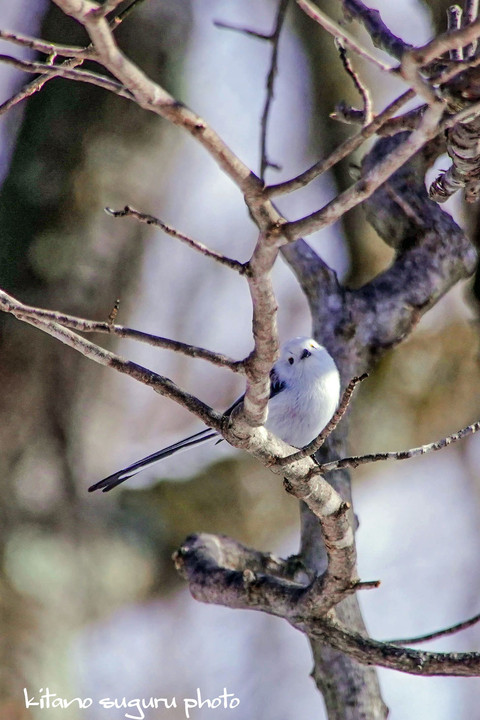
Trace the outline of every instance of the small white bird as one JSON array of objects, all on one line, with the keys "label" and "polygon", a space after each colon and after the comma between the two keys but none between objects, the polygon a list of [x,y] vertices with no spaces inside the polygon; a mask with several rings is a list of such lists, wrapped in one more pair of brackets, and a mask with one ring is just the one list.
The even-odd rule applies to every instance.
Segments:
[{"label": "small white bird", "polygon": [[[339,403],[340,391],[340,377],[334,361],[326,349],[309,337],[297,337],[288,341],[282,346],[279,358],[270,372],[271,387],[266,428],[285,442],[296,448],[303,448],[319,435],[332,417]],[[210,428],[206,429],[146,457],[96,483],[89,488],[89,492],[101,489],[107,492],[144,469],[180,451],[218,437],[218,433]],[[225,413],[229,414],[243,399],[243,395]]]}]

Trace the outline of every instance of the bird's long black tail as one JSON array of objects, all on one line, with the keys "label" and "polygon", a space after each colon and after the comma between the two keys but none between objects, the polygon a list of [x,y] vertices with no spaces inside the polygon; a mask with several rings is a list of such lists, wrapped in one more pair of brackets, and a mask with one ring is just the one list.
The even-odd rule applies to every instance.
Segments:
[{"label": "bird's long black tail", "polygon": [[126,480],[150,466],[180,451],[218,437],[218,433],[209,427],[202,431],[169,446],[146,457],[90,486],[88,490],[91,492],[98,490],[108,492]]}]

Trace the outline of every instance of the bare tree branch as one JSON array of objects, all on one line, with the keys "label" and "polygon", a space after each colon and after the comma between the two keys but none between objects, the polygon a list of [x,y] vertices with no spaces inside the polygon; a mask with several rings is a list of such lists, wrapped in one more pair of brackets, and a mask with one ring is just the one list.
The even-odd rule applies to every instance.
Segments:
[{"label": "bare tree branch", "polygon": [[325,159],[319,161],[298,176],[287,181],[266,187],[265,192],[268,197],[273,197],[295,191],[305,186],[320,175],[326,172],[362,145],[364,141],[371,137],[405,104],[415,96],[414,90],[408,90],[388,106],[372,120],[372,122],[365,126],[355,135],[345,141]]},{"label": "bare tree branch", "polygon": [[[378,665],[416,675],[476,676],[480,674],[480,653],[447,653],[420,651],[374,640],[348,629],[324,611],[327,605],[321,591],[322,579],[318,578],[308,585],[287,583],[276,575],[277,566],[273,567],[275,574],[267,573],[264,562],[257,563],[259,559],[255,551],[243,547],[227,538],[203,534],[187,538],[174,557],[177,568],[188,581],[193,596],[202,602],[220,604],[231,608],[254,609],[287,619],[292,625],[311,638],[317,638],[361,663]],[[355,590],[356,584],[343,589],[344,596]],[[356,585],[371,587],[377,583],[360,583]]]},{"label": "bare tree branch", "polygon": [[[449,32],[455,31],[462,27],[462,9],[457,5],[452,5],[447,8],[447,27]],[[458,49],[452,49],[449,54],[451,60],[455,61],[459,61],[463,60],[463,48]]]},{"label": "bare tree branch", "polygon": [[93,48],[69,46],[64,46],[15,33],[13,33],[0,29],[0,39],[11,42],[22,47],[26,47],[47,55],[51,55],[69,57],[74,57],[84,59],[91,59],[94,55]]},{"label": "bare tree branch", "polygon": [[345,46],[360,56],[370,61],[377,67],[383,71],[388,72],[392,71],[394,67],[382,61],[376,57],[360,44],[360,42],[349,33],[342,28],[324,13],[315,5],[308,0],[296,0],[301,9],[310,17],[336,38],[339,38]]},{"label": "bare tree branch", "polygon": [[263,32],[235,25],[218,20],[214,20],[214,25],[219,28],[228,30],[246,35],[260,40],[267,41],[271,40],[271,33],[263,33]]},{"label": "bare tree branch", "polygon": [[429,189],[429,194],[432,200],[439,202],[445,202],[460,189],[464,188],[467,202],[476,202],[480,196],[480,155],[478,149],[478,139],[480,127],[480,118],[476,117],[472,122],[462,123],[456,123],[448,133],[447,147],[448,153],[452,160],[452,166],[445,172],[441,173],[431,185]]},{"label": "bare tree branch", "polygon": [[[471,24],[477,20],[479,11],[479,0],[465,0],[465,4],[463,21],[463,25],[466,26]],[[477,47],[477,42],[475,41],[469,45],[464,48],[463,53],[465,58],[473,58],[475,55]]]},{"label": "bare tree branch", "polygon": [[346,48],[345,48],[341,39],[336,39],[336,43],[339,49],[340,58],[344,68],[347,73],[351,78],[354,85],[363,101],[362,119],[362,123],[364,126],[369,125],[372,121],[373,116],[372,101],[369,90],[361,80],[357,71],[355,71],[351,62],[347,55]]},{"label": "bare tree branch", "polygon": [[[58,75],[44,75],[35,79],[6,101],[0,104],[0,115],[4,114],[13,107],[42,89],[44,84]],[[129,6],[120,12],[109,21],[111,29],[114,30],[129,16],[131,12],[146,0],[132,0]],[[59,67],[74,69],[83,63],[83,59],[74,57],[64,61]],[[95,53],[92,43],[85,50],[86,53],[92,53],[92,58]],[[49,55],[53,58],[57,53],[54,48],[54,52]]]},{"label": "bare tree branch", "polygon": [[123,358],[93,343],[50,319],[42,319],[31,314],[27,315],[22,312],[22,303],[17,314],[18,303],[13,297],[0,290],[0,307],[2,311],[15,315],[21,320],[43,331],[97,363],[114,369],[133,378],[150,387],[160,394],[172,399],[187,409],[212,428],[220,431],[223,425],[223,416],[215,411],[205,403],[180,388],[168,378],[160,375],[138,364]]},{"label": "bare tree branch", "polygon": [[363,583],[354,580],[344,588],[328,594],[325,577],[316,578],[308,584],[304,583],[305,570],[299,567],[298,578],[289,576],[289,561],[280,562],[243,546],[230,538],[204,534],[189,536],[174,555],[177,570],[188,580],[191,593],[199,601],[225,605],[229,607],[260,610],[283,618],[298,618],[304,615],[319,617],[327,611],[336,595],[342,597],[359,589],[373,589],[379,584],[375,581]]},{"label": "bare tree branch", "polygon": [[[58,77],[83,82],[97,86],[103,89],[114,93],[129,100],[133,100],[132,94],[117,82],[97,73],[73,68],[66,63],[59,65],[52,65],[48,63],[31,62],[24,60],[20,60],[11,56],[0,54],[0,61],[6,64],[29,73],[40,74],[50,78]],[[8,109],[12,108],[12,98],[0,107],[0,114]],[[23,99],[24,95],[20,99],[16,96],[17,100],[14,104]],[[25,88],[20,92],[24,93]],[[76,63],[79,64],[78,58]],[[34,92],[38,91],[39,87]]]},{"label": "bare tree branch", "polygon": [[353,456],[330,462],[321,465],[322,472],[326,472],[340,468],[351,467],[355,468],[361,465],[379,461],[394,460],[402,460],[438,451],[457,441],[477,432],[480,430],[480,422],[476,422],[440,440],[414,448],[406,450],[369,454],[361,456]]},{"label": "bare tree branch", "polygon": [[261,119],[260,178],[263,182],[265,178],[265,173],[268,167],[278,167],[269,160],[267,152],[267,130],[270,111],[274,96],[274,85],[278,67],[278,52],[280,36],[285,18],[287,9],[289,4],[289,0],[280,0],[275,21],[274,29],[269,38],[272,46],[271,61],[266,83],[266,89],[267,89],[264,107]]},{"label": "bare tree branch", "polygon": [[371,196],[376,189],[410,158],[429,140],[437,135],[439,131],[439,122],[443,112],[443,104],[437,101],[426,110],[417,130],[413,131],[399,146],[369,171],[365,173],[361,179],[321,209],[299,220],[288,223],[283,226],[283,231],[291,242],[302,236],[316,231],[338,220],[343,214]]},{"label": "bare tree branch", "polygon": [[395,36],[383,22],[378,10],[371,9],[367,7],[359,0],[342,0],[344,11],[348,18],[352,18],[362,23],[367,31],[375,46],[383,50],[395,58],[400,61],[406,51],[413,47],[396,36]]},{"label": "bare tree branch", "polygon": [[457,633],[474,625],[480,621],[480,613],[471,618],[446,628],[419,636],[411,637],[410,638],[396,639],[385,641],[390,644],[399,645],[411,645],[434,640]]},{"label": "bare tree branch", "polygon": [[81,332],[95,332],[115,335],[124,339],[136,340],[159,348],[168,349],[193,358],[197,358],[206,360],[217,366],[226,367],[237,373],[244,374],[244,361],[236,361],[220,353],[216,353],[202,348],[119,325],[114,324],[114,318],[110,317],[107,322],[87,320],[59,312],[28,306],[16,300],[12,304],[13,298],[0,291],[0,303],[11,303],[12,312],[19,318],[30,317],[42,320],[50,320],[64,327]]},{"label": "bare tree branch", "polygon": [[115,218],[132,217],[136,219],[140,222],[158,227],[170,236],[180,240],[203,255],[212,259],[236,271],[240,274],[248,274],[249,270],[248,265],[239,262],[209,249],[202,243],[193,239],[177,230],[151,215],[139,211],[127,205],[121,210],[114,210],[110,208],[105,208],[106,212]]},{"label": "bare tree branch", "polygon": [[[480,653],[473,652],[453,653],[431,652],[411,649],[385,643],[368,638],[358,633],[351,631],[337,622],[329,620],[319,621],[317,628],[312,628],[313,634],[323,641],[327,643],[361,663],[372,664],[420,676],[441,676],[474,677],[480,675]],[[303,623],[297,626],[305,632],[306,628]]]}]

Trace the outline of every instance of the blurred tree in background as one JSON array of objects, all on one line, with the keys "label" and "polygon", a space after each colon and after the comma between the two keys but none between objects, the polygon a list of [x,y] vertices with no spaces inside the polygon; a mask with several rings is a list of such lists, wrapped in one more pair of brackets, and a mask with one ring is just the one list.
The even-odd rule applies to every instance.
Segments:
[{"label": "blurred tree in background", "polygon": [[[2,286],[46,307],[63,306],[68,312],[107,317],[119,293],[127,306],[141,265],[143,229],[120,228],[113,236],[103,210],[107,199],[115,201],[116,188],[143,203],[153,189],[146,162],[157,151],[157,161],[168,167],[169,145],[164,128],[137,107],[87,84],[72,95],[68,83],[53,80],[27,102],[0,198],[0,273]],[[66,359],[48,339],[37,333],[28,339],[10,318],[2,317],[1,379],[3,388],[1,405],[2,545],[2,602],[5,620],[2,626],[2,695],[17,697],[26,680],[26,665],[38,677],[39,668],[57,665],[68,652],[67,646],[58,654],[66,629],[85,621],[96,608],[94,597],[88,600],[88,585],[97,583],[94,572],[83,589],[80,580],[89,570],[95,537],[102,534],[85,496],[80,458],[82,425],[89,423],[88,405],[98,393],[103,379],[71,352]],[[155,78],[175,90],[190,30],[191,10],[188,1],[156,4],[145,3],[117,32],[123,48]],[[46,8],[38,33],[44,37],[62,37],[68,42],[81,45],[87,42],[86,32],[50,3]],[[4,563],[28,564],[32,572],[26,592],[19,594]],[[56,617],[58,643],[55,648],[32,642],[32,638],[45,631],[52,617]],[[155,198],[162,196],[161,178],[155,176]],[[61,559],[69,557],[66,567]]]},{"label": "blurred tree in background", "polygon": [[[194,604],[174,571],[170,555],[186,535],[199,530],[232,535],[241,542],[285,554],[296,551],[297,504],[285,494],[280,482],[251,458],[222,448],[163,467],[145,481],[107,498],[85,494],[92,481],[189,430],[189,414],[126,379],[90,364],[70,350],[7,315],[2,315],[0,367],[1,549],[0,718],[43,717],[24,708],[23,687],[36,695],[47,686],[60,696],[145,697],[190,695],[199,685],[213,697],[227,687],[243,699],[237,717],[322,717],[321,701],[307,675],[310,660],[302,639],[273,619]],[[255,234],[238,194],[190,138],[133,104],[91,85],[55,79],[13,111],[6,131],[16,140],[0,194],[0,287],[27,303],[105,321],[119,297],[121,322],[158,334],[221,349],[240,357],[249,352],[250,302],[238,279],[141,224],[111,219],[102,209],[130,204],[167,220],[227,254],[246,259]],[[381,577],[386,587],[363,598],[367,622],[376,636],[415,634],[446,625],[478,612],[479,575],[475,564],[475,525],[479,515],[478,440],[471,438],[447,453],[456,458],[452,474],[465,496],[437,500],[436,486],[448,486],[448,469],[423,459],[394,471],[367,465],[357,475],[361,578]],[[214,19],[254,28],[271,28],[278,2],[145,0],[115,32],[122,50],[154,80],[206,117],[251,168],[258,168],[258,133],[270,57],[268,46],[254,38],[213,26]],[[479,418],[478,328],[474,315],[479,296],[462,283],[425,317],[409,340],[382,360],[373,376],[360,390],[351,418],[351,452],[372,452],[407,447],[435,440]],[[269,154],[282,170],[269,170],[268,181],[279,183],[335,149],[352,128],[327,117],[341,100],[358,105],[356,89],[344,71],[332,39],[295,7],[289,12],[281,40],[276,99],[269,125]],[[387,267],[393,254],[367,223],[363,209],[356,207],[311,242],[349,287],[358,287]],[[471,718],[480,696],[478,680],[436,681],[384,671],[385,700],[397,717],[436,718]],[[225,408],[243,387],[226,373],[222,387],[210,366],[126,342],[119,351],[195,390],[200,386],[213,406]],[[377,2],[388,25],[408,42],[420,44],[445,27],[445,3],[411,1],[399,8]],[[81,46],[89,42],[84,30],[52,5],[27,4],[11,29]],[[297,284],[286,265],[275,270],[281,337],[310,333],[310,318]],[[354,169],[351,156],[294,198],[282,198],[282,211],[300,216],[349,186]],[[455,504],[467,536],[443,534],[422,552],[424,538],[447,528],[439,507]],[[478,237],[478,210],[453,198],[446,207]],[[388,82],[378,81],[373,94],[380,108],[394,98]],[[107,712],[61,710],[61,718],[97,720]],[[466,638],[446,649],[472,649],[479,641],[474,628]],[[390,487],[390,507],[377,507],[375,488]],[[403,471],[407,477],[429,476],[429,485],[416,487],[395,477]],[[369,503],[385,518],[385,527],[361,512]],[[414,548],[423,559],[402,572]],[[392,595],[414,604],[393,611]],[[337,15],[339,2],[323,3],[325,13]],[[451,590],[445,590],[454,565],[460,569]],[[404,533],[393,532],[395,509]],[[422,563],[439,567],[433,580]],[[451,566],[444,549],[456,545]],[[362,567],[362,556],[369,554],[374,564]],[[42,21],[30,31],[33,14]],[[405,548],[403,560],[391,548]],[[107,715],[124,718],[125,709]]]}]

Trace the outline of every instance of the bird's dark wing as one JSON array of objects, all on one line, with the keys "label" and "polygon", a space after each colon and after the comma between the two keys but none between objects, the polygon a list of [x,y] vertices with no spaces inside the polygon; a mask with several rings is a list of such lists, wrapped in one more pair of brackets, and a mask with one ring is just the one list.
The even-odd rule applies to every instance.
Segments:
[{"label": "bird's dark wing", "polygon": [[[280,380],[274,368],[270,372],[270,393],[269,398],[273,397],[283,390],[286,386],[285,382]],[[230,416],[234,409],[243,403],[245,395],[241,395],[224,413],[226,416]]]},{"label": "bird's dark wing", "polygon": [[270,399],[276,395],[282,391],[286,386],[285,381],[281,381],[275,369],[276,368],[272,368],[270,375],[270,381],[271,385],[270,392]]}]

